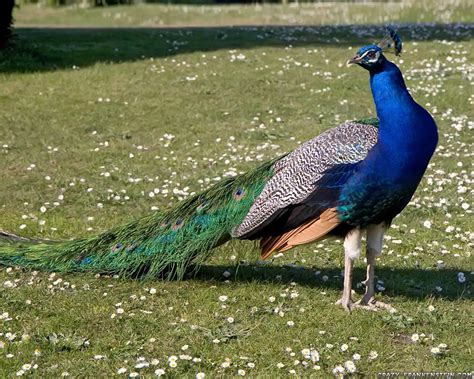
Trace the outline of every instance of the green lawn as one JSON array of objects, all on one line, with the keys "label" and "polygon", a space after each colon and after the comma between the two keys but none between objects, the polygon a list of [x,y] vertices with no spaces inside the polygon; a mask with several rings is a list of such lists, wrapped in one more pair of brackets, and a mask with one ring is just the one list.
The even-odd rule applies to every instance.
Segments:
[{"label": "green lawn", "polygon": [[19,25],[78,26],[104,26],[111,27],[138,26],[142,27],[157,26],[217,26],[240,25],[273,25],[277,24],[294,25],[306,24],[311,25],[374,24],[391,22],[395,23],[432,22],[444,23],[455,22],[473,22],[471,0],[421,0],[350,2],[337,0],[311,3],[293,3],[287,6],[274,4],[230,5],[187,5],[179,6],[168,4],[142,4],[131,7],[127,6],[88,8],[77,7],[47,8],[34,5],[21,5],[16,14],[16,20]]},{"label": "green lawn", "polygon": [[[21,8],[16,15],[19,25],[57,25],[62,27],[45,29],[18,27],[16,47],[0,54],[0,160],[3,174],[0,183],[0,228],[27,236],[56,239],[90,236],[172,204],[228,175],[244,171],[294,148],[298,144],[345,120],[375,115],[366,71],[344,65],[360,46],[382,37],[384,21],[396,21],[406,49],[401,58],[392,58],[400,66],[415,98],[433,113],[440,130],[439,149],[415,197],[387,234],[383,254],[378,260],[379,297],[397,307],[397,313],[355,311],[350,315],[334,305],[342,288],[343,255],[341,241],[331,241],[293,250],[266,263],[258,261],[258,251],[251,242],[233,242],[219,248],[198,275],[179,282],[125,280],[120,278],[28,272],[6,267],[0,271],[0,377],[32,376],[41,377],[102,377],[153,376],[156,369],[164,369],[168,377],[193,377],[202,371],[208,378],[244,375],[251,377],[329,377],[337,366],[355,364],[359,378],[385,371],[472,371],[473,312],[472,293],[473,247],[472,182],[474,35],[473,14],[466,1],[449,2],[450,6],[426,1],[379,4],[329,4],[332,16],[310,10],[317,6],[287,7],[225,7],[143,6],[85,10]],[[209,27],[213,25],[252,24],[312,24],[316,26]],[[160,24],[155,13],[168,25],[208,25],[200,28],[152,28]],[[357,262],[354,285],[364,278],[364,261]],[[410,24],[414,21],[459,22],[459,24]],[[101,26],[151,26],[139,29],[101,28]],[[442,355],[430,351],[444,342],[448,346]],[[202,10],[217,10],[215,18]]]}]

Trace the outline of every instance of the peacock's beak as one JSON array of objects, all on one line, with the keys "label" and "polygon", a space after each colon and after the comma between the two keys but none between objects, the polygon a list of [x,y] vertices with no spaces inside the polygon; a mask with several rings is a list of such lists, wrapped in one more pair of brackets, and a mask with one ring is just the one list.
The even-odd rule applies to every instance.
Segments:
[{"label": "peacock's beak", "polygon": [[358,55],[357,55],[351,59],[347,61],[346,65],[348,66],[352,64],[357,64],[361,62],[363,58]]}]

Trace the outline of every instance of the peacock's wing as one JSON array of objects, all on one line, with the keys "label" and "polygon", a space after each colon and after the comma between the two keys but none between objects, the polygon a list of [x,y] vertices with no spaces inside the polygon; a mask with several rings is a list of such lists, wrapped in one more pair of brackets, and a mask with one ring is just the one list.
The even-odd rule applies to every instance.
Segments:
[{"label": "peacock's wing", "polygon": [[328,222],[327,229],[335,228],[337,220],[332,209],[336,204],[340,188],[357,169],[358,163],[362,161],[377,142],[378,130],[373,119],[353,122],[347,122],[325,132],[305,143],[291,153],[275,163],[273,167],[273,175],[253,204],[240,225],[233,230],[233,236],[242,239],[261,239],[262,248],[270,246],[272,251],[284,249],[284,242],[298,234],[304,229],[307,236],[311,231],[315,235],[323,232],[317,230],[321,225],[313,222],[317,217]]}]

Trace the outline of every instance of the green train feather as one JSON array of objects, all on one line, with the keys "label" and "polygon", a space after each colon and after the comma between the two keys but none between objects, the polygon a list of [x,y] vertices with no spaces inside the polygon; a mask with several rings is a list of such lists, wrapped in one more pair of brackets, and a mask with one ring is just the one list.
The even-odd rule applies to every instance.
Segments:
[{"label": "green train feather", "polygon": [[272,174],[272,166],[277,159],[265,163],[248,173],[222,180],[209,189],[182,202],[167,212],[159,212],[103,233],[95,237],[61,242],[27,240],[6,235],[0,238],[0,264],[40,270],[63,272],[91,272],[120,274],[126,276],[154,277],[162,276],[168,279],[182,278],[190,264],[198,266],[207,258],[212,249],[229,240],[231,230],[240,223]]}]

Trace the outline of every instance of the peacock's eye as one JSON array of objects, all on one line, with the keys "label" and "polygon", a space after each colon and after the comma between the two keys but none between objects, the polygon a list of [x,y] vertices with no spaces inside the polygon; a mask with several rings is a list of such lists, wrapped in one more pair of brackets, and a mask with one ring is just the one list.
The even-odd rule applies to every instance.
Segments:
[{"label": "peacock's eye", "polygon": [[376,58],[376,52],[374,51],[369,51],[366,56],[367,56],[367,58],[371,60]]}]

